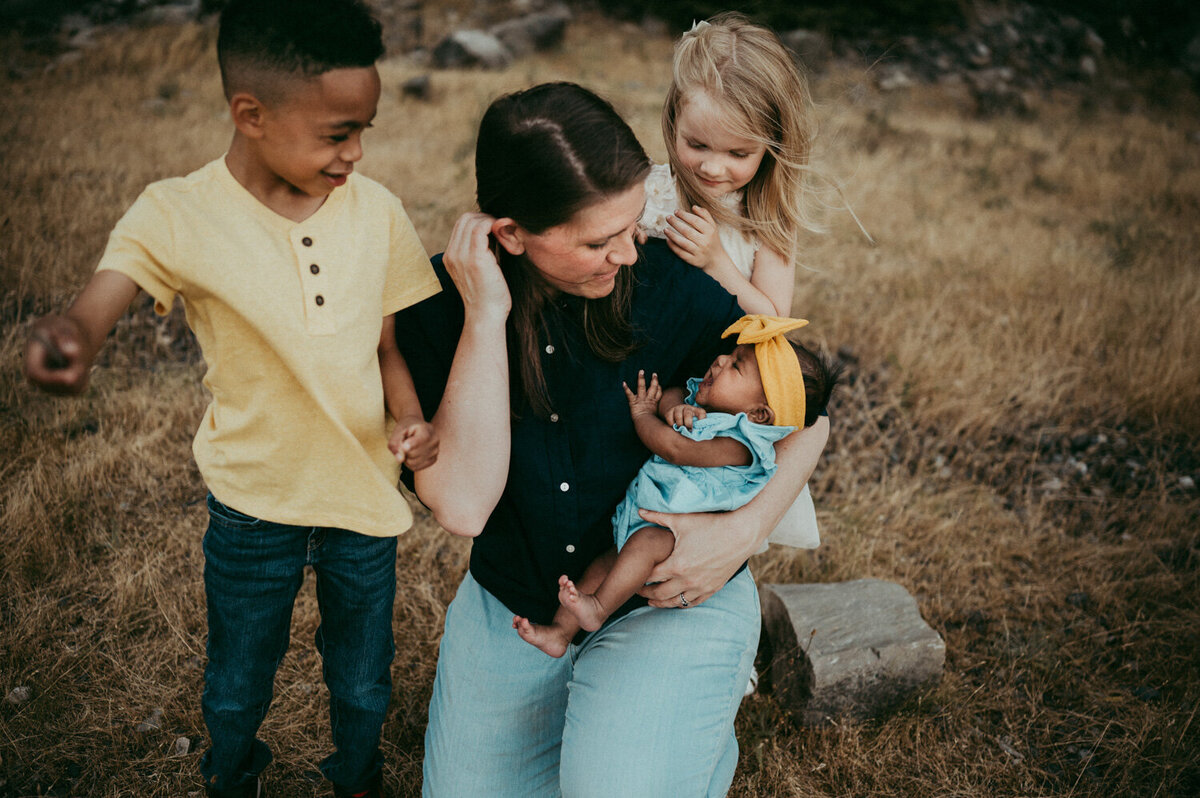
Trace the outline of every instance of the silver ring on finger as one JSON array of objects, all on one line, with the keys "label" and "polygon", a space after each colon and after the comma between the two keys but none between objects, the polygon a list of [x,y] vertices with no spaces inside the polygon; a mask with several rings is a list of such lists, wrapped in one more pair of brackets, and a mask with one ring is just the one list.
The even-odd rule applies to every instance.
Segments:
[{"label": "silver ring on finger", "polygon": [[684,608],[688,607],[690,603],[688,599],[687,599],[682,591],[679,596],[679,599],[681,607]]}]

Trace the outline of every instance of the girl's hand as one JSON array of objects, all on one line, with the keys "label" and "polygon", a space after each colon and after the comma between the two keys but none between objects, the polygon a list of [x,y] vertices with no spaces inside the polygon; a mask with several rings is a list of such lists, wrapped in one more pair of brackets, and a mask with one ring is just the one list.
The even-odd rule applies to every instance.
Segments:
[{"label": "girl's hand", "polygon": [[644,510],[638,511],[645,521],[673,530],[676,540],[673,553],[650,573],[647,585],[638,591],[653,606],[662,608],[681,607],[680,594],[685,596],[690,607],[700,604],[720,589],[737,570],[756,550],[755,542],[746,530],[729,522],[727,513],[701,513],[669,514]]},{"label": "girl's hand", "polygon": [[630,406],[631,417],[636,420],[639,416],[646,415],[655,416],[662,391],[657,379],[657,374],[652,374],[651,384],[647,387],[644,376],[644,370],[638,370],[637,393],[632,392],[626,383],[622,383]]},{"label": "girl's hand", "polygon": [[709,210],[694,205],[692,212],[678,210],[667,218],[667,225],[664,229],[664,234],[671,250],[685,262],[706,270],[723,260],[729,260],[719,238],[717,227]]},{"label": "girl's hand", "polygon": [[685,403],[681,403],[670,408],[663,414],[664,421],[672,427],[681,426],[691,430],[694,420],[706,418],[706,409]]},{"label": "girl's hand", "polygon": [[460,293],[468,315],[473,311],[493,312],[506,316],[511,308],[511,297],[491,244],[490,234],[495,218],[481,213],[465,213],[456,221],[443,256],[443,262]]},{"label": "girl's hand", "polygon": [[388,445],[398,461],[414,472],[422,470],[434,464],[438,458],[439,441],[436,431],[432,425],[419,418],[407,418],[399,421],[391,434]]}]

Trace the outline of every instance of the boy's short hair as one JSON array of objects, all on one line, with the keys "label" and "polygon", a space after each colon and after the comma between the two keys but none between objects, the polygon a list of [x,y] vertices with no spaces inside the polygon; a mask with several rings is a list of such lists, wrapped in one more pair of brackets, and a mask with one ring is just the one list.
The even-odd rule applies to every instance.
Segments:
[{"label": "boy's short hair", "polygon": [[811,426],[826,409],[836,386],[839,382],[844,368],[842,363],[833,361],[821,354],[813,351],[801,344],[790,339],[786,339],[792,346],[797,356],[802,371],[805,389],[805,412],[804,427]]},{"label": "boy's short hair", "polygon": [[380,24],[363,0],[231,0],[221,13],[217,49],[224,90],[227,100],[240,91],[250,92],[263,102],[279,102],[287,91],[289,82],[313,78],[334,69],[370,67],[384,54]]}]

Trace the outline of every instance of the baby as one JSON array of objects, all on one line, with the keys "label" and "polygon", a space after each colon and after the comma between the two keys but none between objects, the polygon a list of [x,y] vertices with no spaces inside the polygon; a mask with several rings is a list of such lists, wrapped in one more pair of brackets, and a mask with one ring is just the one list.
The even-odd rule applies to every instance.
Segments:
[{"label": "baby", "polygon": [[[580,628],[592,632],[641,588],[656,565],[670,556],[674,546],[673,532],[640,519],[639,508],[672,513],[734,510],[751,500],[775,472],[774,444],[797,428],[810,426],[825,409],[841,370],[806,348],[787,339],[784,334],[807,324],[806,320],[754,315],[744,317],[725,331],[723,338],[738,333],[738,345],[731,353],[717,358],[702,379],[688,379],[686,398],[678,387],[662,391],[654,374],[647,386],[643,372],[639,371],[636,392],[624,385],[637,435],[654,455],[641,469],[613,517],[615,549],[593,561],[576,586],[565,574],[559,578],[560,607],[550,625],[537,625],[517,615],[512,622],[521,637],[551,656],[561,657]],[[688,607],[688,599],[681,593],[680,606]]]}]

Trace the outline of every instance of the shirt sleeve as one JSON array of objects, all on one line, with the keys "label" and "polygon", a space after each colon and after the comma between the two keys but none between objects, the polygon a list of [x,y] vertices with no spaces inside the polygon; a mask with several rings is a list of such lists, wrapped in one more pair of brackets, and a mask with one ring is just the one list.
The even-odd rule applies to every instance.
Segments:
[{"label": "shirt sleeve", "polygon": [[168,211],[151,189],[146,189],[113,228],[96,271],[110,270],[126,275],[155,299],[155,312],[163,316],[170,312],[179,288],[177,277],[170,272],[167,265],[173,262],[174,239]]},{"label": "shirt sleeve", "polygon": [[390,216],[389,266],[385,280],[382,313],[387,315],[415,304],[440,291],[440,285],[418,235],[399,198],[391,195],[393,205]]}]

